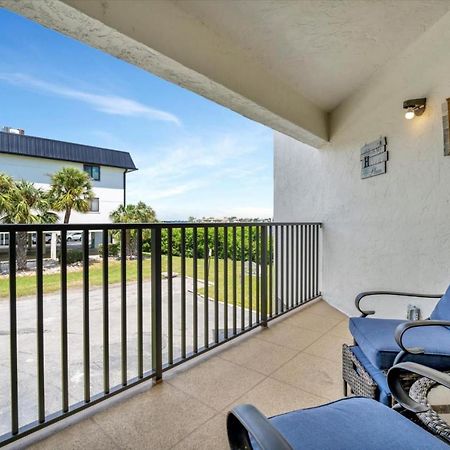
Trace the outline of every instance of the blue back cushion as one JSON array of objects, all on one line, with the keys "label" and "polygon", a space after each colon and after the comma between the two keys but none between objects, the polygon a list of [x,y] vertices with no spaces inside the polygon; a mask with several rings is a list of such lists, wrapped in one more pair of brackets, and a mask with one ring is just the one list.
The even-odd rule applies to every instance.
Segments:
[{"label": "blue back cushion", "polygon": [[430,316],[431,320],[445,320],[450,321],[450,285],[449,287],[443,296],[439,301]]}]

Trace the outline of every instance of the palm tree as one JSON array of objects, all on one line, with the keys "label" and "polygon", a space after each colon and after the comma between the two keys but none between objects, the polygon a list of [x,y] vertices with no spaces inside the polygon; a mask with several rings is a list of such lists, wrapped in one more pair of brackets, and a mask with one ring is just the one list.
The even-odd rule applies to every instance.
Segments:
[{"label": "palm tree", "polygon": [[0,173],[0,214],[4,214],[3,213],[7,205],[7,199],[8,193],[12,188],[14,186],[14,182],[12,178],[12,177],[3,173]]},{"label": "palm tree", "polygon": [[[156,214],[154,210],[143,202],[139,202],[135,205],[129,204],[125,206],[121,205],[109,215],[113,223],[151,223],[157,221]],[[126,253],[128,257],[132,257],[136,249],[136,230],[127,229],[126,234]],[[146,238],[145,234],[148,234],[148,230],[144,230],[144,238]]]},{"label": "palm tree", "polygon": [[89,212],[90,202],[94,197],[89,175],[85,172],[73,167],[65,167],[60,170],[51,176],[51,186],[49,195],[52,200],[52,204],[54,211],[64,211],[64,223],[69,223],[70,217],[72,210],[84,213]]},{"label": "palm tree", "polygon": [[[0,183],[5,183],[6,189],[2,193],[1,197],[0,222],[11,224],[55,223],[57,220],[57,215],[50,211],[50,201],[48,195],[41,189],[37,188],[31,183],[23,180],[14,182],[3,175],[0,178]],[[18,270],[25,270],[27,266],[27,259],[26,255],[27,249],[27,232],[17,232],[17,252],[16,257]],[[10,180],[13,184],[8,184]]]}]

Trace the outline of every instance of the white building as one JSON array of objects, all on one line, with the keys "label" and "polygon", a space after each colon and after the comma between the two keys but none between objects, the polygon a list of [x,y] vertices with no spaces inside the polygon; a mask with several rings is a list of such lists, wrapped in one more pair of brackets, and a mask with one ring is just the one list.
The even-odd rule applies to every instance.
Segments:
[{"label": "white building", "polygon": [[122,204],[125,204],[126,196],[126,176],[128,172],[137,170],[129,153],[125,152],[43,138],[8,132],[0,132],[0,172],[8,174],[17,180],[22,179],[34,183],[36,187],[48,189],[51,181],[50,176],[64,167],[74,167],[89,173],[91,177],[94,194],[90,212],[85,214],[73,211],[69,223],[105,223],[110,222],[110,213]]}]

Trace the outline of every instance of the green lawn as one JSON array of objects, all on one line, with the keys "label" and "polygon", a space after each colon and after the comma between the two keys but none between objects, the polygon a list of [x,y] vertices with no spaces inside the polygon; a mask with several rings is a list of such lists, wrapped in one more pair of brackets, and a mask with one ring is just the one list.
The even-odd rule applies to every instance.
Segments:
[{"label": "green lawn", "polygon": [[[36,295],[36,275],[17,276],[17,297]],[[44,274],[44,293],[58,292],[60,288],[60,273]],[[90,265],[89,272],[90,287],[98,287],[102,285],[102,261]],[[109,284],[116,284],[121,282],[120,267],[120,261],[109,260]],[[82,267],[76,270],[68,272],[68,288],[81,287],[83,280]],[[219,300],[223,302],[225,293],[224,284],[225,279],[224,272],[224,260],[218,260],[218,267]],[[137,263],[134,259],[126,262],[127,270],[127,282],[137,281]],[[0,298],[9,298],[9,279],[7,275],[0,277]],[[236,274],[236,290],[237,304],[241,305],[241,270],[240,263],[238,260]],[[230,304],[233,299],[232,261],[228,259],[228,300]],[[198,281],[204,281],[204,259],[197,259]],[[143,266],[143,274],[144,280],[150,280],[150,259],[144,259]],[[245,304],[249,306],[249,289],[250,277],[245,274],[244,281]],[[181,257],[173,256],[173,272],[181,274]],[[193,277],[193,258],[186,258],[186,276]],[[256,307],[256,277],[252,277],[252,308]],[[214,284],[214,259],[210,259],[209,282]],[[210,284],[208,294],[210,298],[214,298],[215,286]],[[163,256],[162,266],[165,273],[167,270],[167,257]],[[203,283],[199,284],[198,294],[204,294]]]}]

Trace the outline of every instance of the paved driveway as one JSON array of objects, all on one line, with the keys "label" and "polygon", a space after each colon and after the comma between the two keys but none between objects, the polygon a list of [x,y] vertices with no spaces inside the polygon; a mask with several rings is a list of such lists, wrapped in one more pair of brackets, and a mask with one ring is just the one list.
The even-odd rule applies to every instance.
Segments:
[{"label": "paved driveway", "polygon": [[[17,307],[18,321],[19,408],[20,426],[37,419],[36,301],[34,297],[19,299]],[[45,383],[46,407],[47,414],[61,410],[61,389],[60,302],[59,293],[44,295]],[[82,289],[68,291],[69,390],[71,403],[83,400],[82,325]],[[10,430],[9,313],[8,300],[2,299],[0,306],[0,435]],[[94,288],[90,290],[91,378],[91,394],[102,392],[103,387],[102,304],[102,288]],[[120,285],[112,285],[110,289],[110,374],[111,386],[120,384]],[[136,283],[129,283],[127,290],[128,379],[137,375],[137,317],[136,313],[137,297]],[[144,284],[144,370],[151,370],[151,340],[150,283]],[[180,277],[175,277],[173,281],[174,293],[173,311],[174,323],[174,358],[180,356],[181,334],[181,308],[180,304],[181,282]],[[186,282],[187,289],[186,308],[187,351],[192,350],[193,309],[192,280],[188,278]],[[164,362],[167,358],[167,281],[163,281],[163,342]],[[199,298],[198,303],[199,345],[203,345],[203,299]],[[213,343],[214,325],[214,303],[210,301],[209,310],[209,340]],[[224,327],[224,305],[220,303],[220,328]],[[228,309],[228,327],[232,327],[232,308]],[[238,325],[240,320],[240,312],[238,311]]]}]

